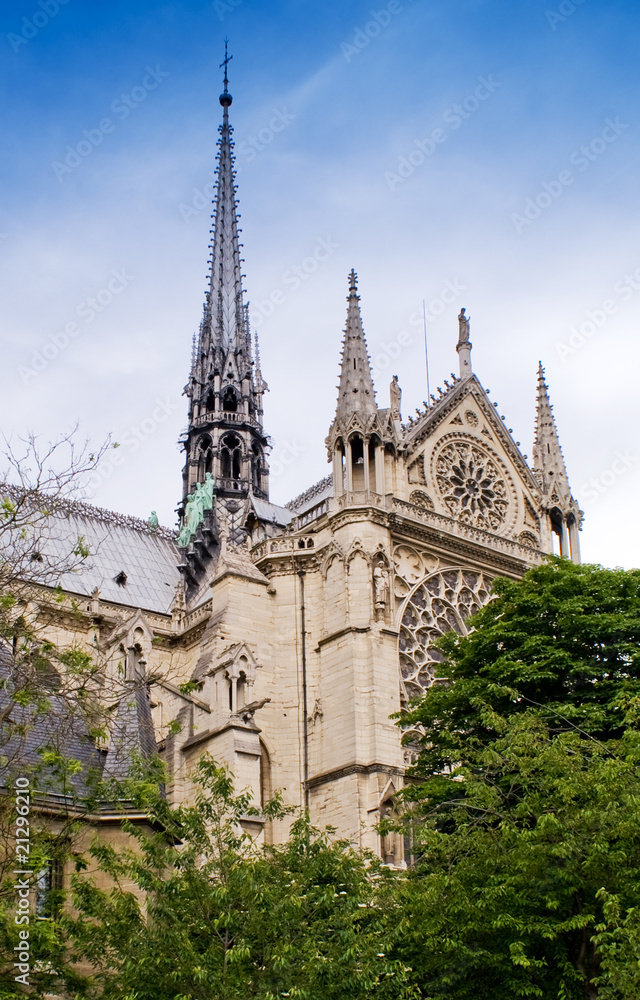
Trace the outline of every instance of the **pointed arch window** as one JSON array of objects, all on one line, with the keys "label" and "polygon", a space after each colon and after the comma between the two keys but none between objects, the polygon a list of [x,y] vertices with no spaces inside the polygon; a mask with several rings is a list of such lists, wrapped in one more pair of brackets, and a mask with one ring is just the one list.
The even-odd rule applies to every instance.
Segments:
[{"label": "pointed arch window", "polygon": [[198,442],[197,458],[198,462],[198,481],[203,482],[207,472],[212,473],[213,469],[213,452],[212,441],[209,435],[203,435]]},{"label": "pointed arch window", "polygon": [[236,412],[238,407],[238,399],[235,391],[230,385],[224,390],[223,397],[223,410],[226,412]]},{"label": "pointed arch window", "polygon": [[237,480],[241,479],[242,465],[242,456],[241,443],[238,437],[233,434],[226,434],[222,441],[221,456],[221,470],[222,478]]}]

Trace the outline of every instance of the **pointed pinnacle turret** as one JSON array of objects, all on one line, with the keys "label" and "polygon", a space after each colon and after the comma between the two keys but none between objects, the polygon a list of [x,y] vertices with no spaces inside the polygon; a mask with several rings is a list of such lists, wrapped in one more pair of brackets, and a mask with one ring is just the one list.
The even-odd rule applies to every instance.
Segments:
[{"label": "pointed pinnacle turret", "polygon": [[344,334],[339,391],[336,414],[336,419],[345,419],[355,412],[364,418],[375,414],[377,410],[372,376],[363,329],[359,303],[361,299],[357,293],[357,275],[353,269],[349,276],[349,290],[346,328]]},{"label": "pointed pinnacle turret", "polygon": [[533,470],[544,494],[548,496],[556,490],[559,500],[568,500],[572,497],[568,477],[546,384],[544,369],[539,361],[538,372],[537,401],[535,436],[533,448]]}]

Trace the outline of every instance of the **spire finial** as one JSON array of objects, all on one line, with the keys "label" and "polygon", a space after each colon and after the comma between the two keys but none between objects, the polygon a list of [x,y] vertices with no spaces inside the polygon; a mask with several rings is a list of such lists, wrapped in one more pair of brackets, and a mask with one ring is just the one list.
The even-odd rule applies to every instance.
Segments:
[{"label": "spire finial", "polygon": [[349,283],[349,289],[350,293],[357,293],[357,275],[354,269],[352,268],[348,277]]},{"label": "spire finial", "polygon": [[220,96],[219,100],[221,105],[227,109],[232,103],[232,98],[228,90],[228,65],[233,56],[228,56],[228,38],[225,38],[225,57],[223,61],[220,65],[220,68],[224,67],[224,92]]}]

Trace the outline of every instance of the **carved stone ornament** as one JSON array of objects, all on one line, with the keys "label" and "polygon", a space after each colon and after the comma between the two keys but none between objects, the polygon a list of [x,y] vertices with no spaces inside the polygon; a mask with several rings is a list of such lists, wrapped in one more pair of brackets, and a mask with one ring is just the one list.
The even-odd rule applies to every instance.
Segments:
[{"label": "carved stone ornament", "polygon": [[418,581],[426,575],[434,572],[439,566],[438,558],[428,553],[423,552],[408,545],[402,544],[394,548],[393,559],[395,574],[395,583],[394,588],[397,601],[402,601],[409,593]]},{"label": "carved stone ornament", "polygon": [[482,573],[459,569],[447,569],[433,574],[422,580],[409,596],[402,615],[399,636],[399,658],[401,695],[404,703],[422,694],[425,689],[431,686],[438,675],[438,666],[444,658],[444,654],[434,646],[435,641],[447,632],[454,631],[461,635],[468,634],[467,619],[489,601],[491,580]]},{"label": "carved stone ornament", "polygon": [[446,440],[433,457],[433,476],[442,500],[452,517],[464,523],[495,532],[505,532],[515,515],[515,491],[510,478],[497,456],[493,456],[476,441],[455,436]]}]

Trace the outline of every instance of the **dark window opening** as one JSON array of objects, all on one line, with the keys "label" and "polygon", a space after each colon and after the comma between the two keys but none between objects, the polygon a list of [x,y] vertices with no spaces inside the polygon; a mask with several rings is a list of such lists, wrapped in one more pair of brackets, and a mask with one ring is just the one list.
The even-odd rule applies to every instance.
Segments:
[{"label": "dark window opening", "polygon": [[237,399],[235,391],[231,387],[227,387],[224,392],[223,399],[223,410],[227,412],[237,412]]},{"label": "dark window opening", "polygon": [[51,919],[56,917],[59,911],[59,893],[62,888],[62,875],[59,865],[54,861],[49,859],[37,875],[35,885],[35,914],[40,919]]}]

